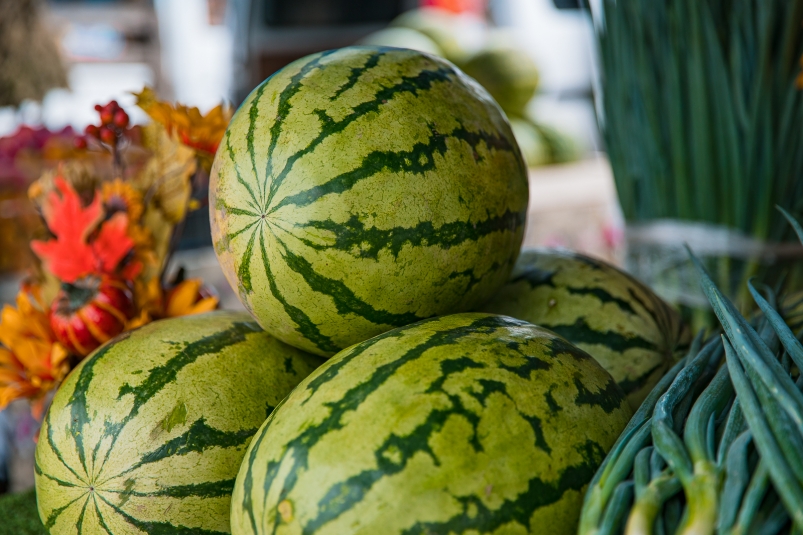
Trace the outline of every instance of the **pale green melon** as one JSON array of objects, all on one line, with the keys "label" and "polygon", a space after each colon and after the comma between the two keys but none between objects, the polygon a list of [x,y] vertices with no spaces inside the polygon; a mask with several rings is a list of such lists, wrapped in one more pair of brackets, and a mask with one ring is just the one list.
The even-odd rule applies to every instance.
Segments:
[{"label": "pale green melon", "polygon": [[438,45],[433,40],[422,33],[412,29],[403,27],[389,27],[370,34],[360,40],[358,44],[364,45],[406,48],[436,55],[443,56],[444,54]]},{"label": "pale green melon", "polygon": [[460,43],[459,35],[460,27],[452,14],[443,10],[430,8],[408,10],[396,18],[390,23],[390,28],[408,28],[423,34],[432,40],[442,52],[443,57],[459,65],[466,57],[466,52]]},{"label": "pale green melon", "polygon": [[546,145],[537,127],[528,120],[514,117],[511,117],[511,126],[519,146],[526,162],[529,167],[535,167],[550,163],[550,158],[549,149]]},{"label": "pale green melon", "polygon": [[526,106],[535,94],[537,89],[540,77],[535,63],[525,51],[518,47],[508,43],[502,42],[491,44],[471,57],[461,66],[466,73],[474,78],[485,87],[508,115],[524,115]]}]

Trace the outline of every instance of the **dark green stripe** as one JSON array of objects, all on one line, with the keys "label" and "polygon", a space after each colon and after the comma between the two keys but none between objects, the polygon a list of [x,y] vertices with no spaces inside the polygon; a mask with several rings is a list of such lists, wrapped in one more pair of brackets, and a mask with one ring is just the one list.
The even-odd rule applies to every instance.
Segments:
[{"label": "dark green stripe", "polygon": [[[227,214],[246,216],[257,218],[259,218],[261,214],[260,214],[239,208],[233,207],[221,202]],[[255,221],[250,224],[249,227],[257,222]],[[238,234],[243,231],[239,231],[233,235]]]},{"label": "dark green stripe", "polygon": [[[249,109],[249,128],[246,137],[248,150],[256,183],[258,188],[260,198],[258,202],[254,199],[258,206],[262,206],[265,200],[264,184],[259,179],[256,164],[254,141],[254,134],[256,127],[256,123],[258,116],[258,104],[267,86],[267,80],[259,86]],[[254,197],[252,193],[252,198]]]},{"label": "dark green stripe", "polygon": [[134,401],[133,406],[127,420],[137,414],[140,406],[161,390],[169,383],[174,381],[178,373],[187,366],[204,356],[221,352],[224,348],[246,341],[246,336],[261,331],[254,323],[236,322],[226,330],[220,331],[187,344],[165,363],[150,370],[147,377],[139,385],[133,386],[127,383],[119,389],[118,400],[127,395],[134,395]]},{"label": "dark green stripe", "polygon": [[303,310],[288,303],[279,289],[270,266],[268,259],[264,241],[264,237],[260,234],[260,248],[263,262],[271,293],[275,299],[281,303],[287,315],[296,325],[296,330],[298,332],[322,351],[328,353],[335,353],[340,349],[332,340],[321,332],[318,327]]},{"label": "dark green stripe", "polygon": [[[467,293],[473,289],[478,283],[482,282],[483,278],[481,277],[477,277],[473,268],[459,272],[455,272],[449,275],[449,280],[453,280],[458,278],[463,277],[468,279],[465,291]],[[495,273],[501,266],[498,261],[494,261],[487,272],[491,273]],[[505,264],[509,265],[509,261]]]},{"label": "dark green stripe", "polygon": [[90,497],[88,494],[83,506],[76,523],[76,527],[78,535],[83,535],[83,525],[84,519],[86,512],[87,507],[89,503]]},{"label": "dark green stripe", "polygon": [[305,524],[302,531],[304,535],[314,534],[318,529],[359,503],[378,481],[384,478],[401,472],[416,454],[422,453],[431,457],[434,465],[439,466],[440,462],[429,446],[429,439],[433,433],[441,430],[448,420],[458,414],[467,418],[474,431],[472,441],[475,451],[483,451],[476,435],[480,417],[465,408],[457,395],[446,395],[454,405],[450,408],[434,410],[429,413],[426,420],[407,435],[390,434],[386,440],[376,449],[375,458],[377,468],[363,471],[332,486],[317,504],[317,515]]},{"label": "dark green stripe", "polygon": [[[205,355],[218,353],[227,347],[244,341],[247,335],[262,331],[255,323],[236,322],[230,328],[187,344],[181,349],[164,364],[148,371],[148,375],[141,384],[133,387],[128,383],[124,384],[118,392],[118,400],[127,395],[133,395],[134,399],[130,412],[122,421],[115,423],[106,422],[104,432],[101,441],[107,437],[112,437],[110,444],[101,467],[95,476],[99,478],[123,429],[138,413],[140,407],[169,383],[173,381],[181,370]],[[121,475],[121,473],[105,478],[105,482]]]},{"label": "dark green stripe", "polygon": [[[275,192],[284,180],[297,160],[310,153],[327,138],[341,132],[352,123],[369,113],[377,112],[380,107],[392,99],[396,94],[405,93],[417,94],[417,91],[429,89],[435,81],[447,81],[455,72],[449,68],[441,68],[434,71],[423,71],[413,77],[402,77],[400,82],[390,87],[379,90],[375,95],[373,100],[364,102],[354,107],[352,112],[341,120],[336,122],[330,119],[324,110],[314,110],[321,122],[321,129],[317,136],[304,148],[296,152],[286,160],[282,170],[271,184],[271,193],[264,209],[268,210],[272,202]],[[271,160],[273,146],[268,153],[269,163]],[[272,212],[284,204],[280,203],[277,207],[270,210]]]},{"label": "dark green stripe", "polygon": [[[84,427],[90,423],[91,419],[88,413],[86,395],[94,375],[94,367],[105,354],[113,347],[114,343],[107,343],[94,353],[81,369],[68,403],[71,417],[69,429],[75,443],[77,452],[86,476],[90,476],[86,461],[86,452],[84,446]],[[85,482],[84,478],[80,477],[63,459],[51,439],[50,432],[52,428],[48,424],[48,438],[53,449],[59,459],[81,482]]]},{"label": "dark green stripe", "polygon": [[[401,472],[414,455],[421,452],[431,456],[436,467],[440,463],[428,446],[431,434],[440,430],[449,418],[455,415],[465,416],[475,431],[472,442],[476,440],[479,416],[466,410],[459,397],[446,394],[453,405],[451,408],[432,410],[424,422],[406,436],[391,434],[377,450],[375,459],[378,468],[363,471],[332,486],[318,503],[318,514],[303,526],[303,535],[310,535],[360,502],[380,479]],[[564,472],[557,487],[545,484],[536,478],[530,482],[531,490],[534,485],[539,491],[525,494],[527,500],[538,497],[545,492],[551,501],[538,505],[543,506],[558,500],[568,488],[579,490],[590,480],[604,455],[601,447],[589,441],[584,455],[591,458],[590,466],[584,468],[580,474],[573,473],[571,468]],[[449,375],[483,365],[465,357],[441,362],[441,370],[444,374],[429,387],[428,392],[440,389]],[[504,383],[492,380],[479,379],[480,391],[469,392],[485,406],[489,395],[499,393],[511,399]],[[551,454],[551,449],[546,442],[539,417],[518,413],[530,424],[535,434],[535,446]],[[470,525],[467,529],[486,528],[480,532],[492,532],[500,525]],[[491,523],[510,521],[486,509]],[[424,533],[462,533],[462,530],[446,529],[442,531],[435,529]],[[529,529],[529,517],[535,507],[519,516],[527,520],[522,524]],[[475,451],[483,450],[477,441]]]},{"label": "dark green stripe", "polygon": [[[241,229],[233,233],[226,235],[229,241],[233,239],[242,233],[246,232],[262,220],[257,219],[257,220],[250,223]],[[249,283],[250,285],[250,278]],[[250,277],[250,271],[249,274]]]},{"label": "dark green stripe", "polygon": [[[531,380],[531,376],[533,372],[551,369],[551,363],[537,357],[525,353],[521,351],[519,342],[512,341],[507,344],[508,348],[519,353],[523,359],[521,363],[515,364],[511,364],[500,362],[497,367],[515,374],[520,377],[526,380]],[[550,346],[551,351],[550,356],[556,356],[554,349]]]},{"label": "dark green stripe", "polygon": [[487,367],[483,363],[466,356],[463,356],[453,359],[444,360],[440,362],[440,376],[427,388],[426,393],[442,391],[443,385],[452,375],[461,373],[468,369],[481,369]]},{"label": "dark green stripe", "polygon": [[[240,264],[238,268],[238,279],[243,289],[248,293],[252,292],[253,290],[251,279],[251,263],[253,255],[253,250],[256,234],[261,228],[254,230],[248,242]],[[260,231],[260,239],[262,239],[262,234]]]},{"label": "dark green stripe", "polygon": [[98,505],[97,500],[97,496],[93,493],[92,497],[95,508],[101,527],[105,530],[108,535],[112,535],[111,531],[108,525],[107,525]]},{"label": "dark green stripe", "polygon": [[[256,519],[254,513],[253,498],[252,494],[254,478],[253,477],[253,471],[255,467],[255,458],[266,435],[270,425],[278,410],[274,410],[267,418],[259,432],[250,446],[250,451],[248,455],[246,473],[243,484],[244,492],[243,501],[241,505],[242,509],[249,517],[250,523],[254,534],[258,533],[256,523]],[[269,466],[266,474],[266,478],[272,479],[280,465],[274,465],[273,467]],[[285,403],[287,397],[284,397],[275,408],[278,409]]]},{"label": "dark green stripe", "polygon": [[260,204],[250,185],[244,180],[240,172],[238,164],[232,147],[230,143],[231,130],[227,130],[226,135],[226,146],[229,157],[234,167],[238,182],[246,189],[250,196],[250,200],[247,200],[248,205],[256,212],[261,213]]},{"label": "dark green stripe", "polygon": [[353,313],[362,317],[378,325],[403,326],[424,319],[410,312],[400,314],[375,308],[355,295],[353,291],[340,281],[328,278],[315,272],[311,264],[302,256],[294,254],[281,240],[277,240],[284,250],[284,260],[289,268],[303,277],[308,286],[314,291],[330,296],[333,300],[339,314],[343,315]]},{"label": "dark green stripe", "polygon": [[[515,401],[510,395],[507,389],[507,385],[500,381],[488,379],[478,379],[476,383],[480,386],[480,390],[471,390],[467,393],[475,398],[483,407],[487,407],[487,399],[494,393],[498,393],[506,397],[515,405]],[[517,411],[520,417],[527,421],[533,430],[535,438],[534,444],[538,448],[543,450],[549,454],[551,453],[551,449],[547,443],[543,432],[540,419],[534,415],[530,415]],[[479,452],[482,449],[477,441],[474,449]],[[472,442],[476,441],[476,425]]]},{"label": "dark green stripe", "polygon": [[533,267],[528,267],[525,271],[511,279],[511,281],[507,284],[515,284],[519,282],[524,281],[528,283],[531,289],[534,289],[541,286],[546,286],[555,288],[557,287],[553,279],[555,278],[556,272]]},{"label": "dark green stripe", "polygon": [[[340,358],[328,361],[325,367],[318,368],[317,373],[306,382],[304,389],[308,393],[308,397],[300,404],[303,406],[312,398],[312,394],[321,386],[335,378],[340,372],[351,360],[355,354],[358,354],[373,344],[373,339],[368,339],[345,350],[340,354]],[[396,334],[396,330],[388,332]]]},{"label": "dark green stripe", "polygon": [[45,523],[44,526],[49,532],[50,530],[58,519],[59,516],[68,508],[86,495],[86,493],[73,499],[63,506],[59,508],[52,510]]},{"label": "dark green stripe", "polygon": [[283,123],[289,114],[292,108],[290,101],[302,88],[302,80],[314,69],[320,65],[321,60],[338,51],[331,50],[308,57],[308,62],[293,76],[288,84],[280,93],[276,117],[270,129],[270,142],[266,152],[267,158],[265,177],[266,181],[270,180],[270,187],[268,191],[268,196],[263,205],[263,210],[266,211],[283,180],[283,176],[273,177],[273,155],[282,131]]},{"label": "dark green stripe", "polygon": [[548,349],[550,356],[560,358],[560,355],[568,355],[579,361],[590,360],[596,362],[594,358],[585,351],[576,346],[574,341],[570,341],[569,340],[556,336],[551,338],[548,345]]},{"label": "dark green stripe", "polygon": [[46,437],[50,448],[64,467],[68,469],[77,479],[80,482],[86,484],[86,477],[80,475],[66,462],[57,446],[56,445],[53,439],[53,429],[50,421],[51,411],[48,411],[46,416],[47,426],[47,432]]},{"label": "dark green stripe", "polygon": [[528,415],[518,411],[520,417],[527,421],[533,430],[535,439],[535,446],[550,455],[552,451],[543,432],[543,428],[541,419],[534,415]]},{"label": "dark green stripe", "polygon": [[374,53],[369,56],[363,66],[352,68],[349,76],[345,84],[338,88],[336,92],[330,97],[330,101],[334,101],[341,95],[356,85],[363,73],[375,67],[384,54],[380,52]]},{"label": "dark green stripe", "polygon": [[193,422],[187,431],[163,444],[157,448],[143,455],[138,461],[119,473],[105,479],[100,485],[111,479],[118,478],[135,470],[146,464],[154,463],[173,456],[180,456],[195,452],[199,453],[213,447],[228,448],[246,445],[257,430],[253,429],[247,429],[236,431],[222,431],[206,425],[204,417]]},{"label": "dark green stripe", "polygon": [[607,414],[619,409],[622,405],[625,396],[621,389],[612,377],[610,377],[604,388],[595,392],[591,392],[582,382],[579,376],[574,377],[574,383],[578,393],[575,398],[575,404],[579,406],[584,405],[588,405],[601,408]]},{"label": "dark green stripe", "polygon": [[[532,266],[528,266],[525,271],[519,274],[511,280],[511,283],[516,283],[520,281],[526,281],[532,289],[542,286],[548,286],[554,288],[559,287],[554,281],[554,277],[560,269],[556,270],[547,270]],[[638,315],[629,302],[623,299],[614,296],[603,289],[590,287],[576,287],[565,285],[560,287],[564,288],[569,293],[575,295],[590,295],[595,297],[603,303],[615,303],[618,307],[631,314]],[[600,267],[594,262],[586,262],[598,269]]]},{"label": "dark green stripe", "polygon": [[[402,532],[403,535],[427,535],[435,533],[465,533],[469,531],[481,533],[493,533],[501,527],[516,522],[526,533],[531,529],[530,520],[534,511],[558,502],[567,491],[581,491],[588,484],[605,455],[604,449],[597,444],[589,441],[579,450],[583,453],[584,461],[577,465],[567,467],[561,474],[557,481],[548,482],[536,477],[529,481],[527,490],[512,499],[505,499],[498,508],[490,510],[483,499],[475,495],[459,495],[453,496],[463,510],[445,522],[419,522]],[[531,526],[538,532],[548,533],[551,526]]]},{"label": "dark green stripe", "polygon": [[583,318],[578,318],[573,325],[568,325],[544,324],[545,327],[553,331],[573,344],[597,344],[605,346],[615,351],[622,353],[630,349],[643,349],[653,351],[660,351],[655,345],[639,337],[626,337],[618,333],[611,331],[597,331],[590,327]]},{"label": "dark green stripe", "polygon": [[553,395],[553,389],[558,385],[552,384],[547,392],[544,394],[545,400],[552,414],[556,414],[558,412],[563,409],[556,401]]},{"label": "dark green stripe", "polygon": [[[470,132],[462,126],[447,134],[439,133],[433,127],[427,142],[416,142],[410,151],[372,151],[364,157],[358,167],[336,176],[324,183],[286,197],[274,207],[270,209],[271,214],[285,206],[306,206],[329,194],[340,194],[352,188],[356,183],[384,171],[396,173],[411,173],[420,175],[437,169],[435,154],[444,156],[448,149],[447,140],[452,137],[468,144],[472,151],[476,151],[477,146],[484,142],[489,148],[511,151],[515,149],[506,138],[483,132]],[[313,149],[326,136],[317,138],[309,146],[298,153],[299,157]],[[296,154],[288,160],[288,165],[293,164]],[[332,135],[328,128],[323,130]],[[334,125],[338,125],[350,117],[347,118]]]},{"label": "dark green stripe", "polygon": [[614,296],[601,288],[583,287],[578,287],[566,286],[566,290],[571,294],[576,295],[589,295],[595,297],[600,300],[602,304],[609,303],[614,303],[621,309],[626,312],[633,315],[639,315],[632,307],[630,303],[620,298]]},{"label": "dark green stripe", "polygon": [[667,332],[671,322],[670,316],[675,313],[653,292],[634,279],[627,277],[632,281],[633,285],[640,289],[649,300],[652,306],[649,306],[638,294],[632,287],[628,288],[628,293],[633,301],[639,304],[645,310],[649,313],[657,325],[661,328],[662,332]]},{"label": "dark green stripe", "polygon": [[[388,229],[380,229],[374,226],[367,229],[357,215],[352,215],[350,219],[342,224],[332,220],[320,221],[311,221],[304,226],[333,233],[335,242],[322,245],[303,238],[299,238],[304,244],[317,250],[337,250],[349,253],[356,257],[378,259],[380,251],[387,250],[396,258],[406,244],[415,247],[438,247],[446,249],[460,245],[466,242],[475,242],[491,234],[499,232],[514,232],[524,224],[526,216],[524,212],[512,212],[508,210],[502,214],[479,221],[454,221],[435,227],[431,221],[423,221],[412,227],[395,227]],[[449,277],[469,275],[477,282],[482,279],[474,277],[472,269],[467,272],[453,273]]]},{"label": "dark green stripe", "polygon": [[67,487],[76,488],[81,486],[57,478],[48,474],[44,473],[41,469],[37,461],[36,460],[34,466],[35,470],[35,474],[48,479],[54,482],[58,485],[63,487]]},{"label": "dark green stripe", "polygon": [[165,487],[153,492],[140,492],[129,489],[121,491],[106,490],[105,492],[119,494],[125,497],[133,496],[142,497],[153,497],[155,496],[177,498],[197,497],[204,498],[230,497],[234,489],[235,478],[232,479],[184,485]]},{"label": "dark green stripe", "polygon": [[251,437],[256,433],[257,429],[244,429],[236,431],[221,431],[206,424],[205,419],[201,418],[192,423],[188,430],[181,435],[169,440],[158,448],[144,455],[131,469],[150,463],[158,462],[168,457],[179,455],[179,456],[194,452],[199,453],[214,447],[226,448],[242,446],[248,443]]},{"label": "dark green stripe", "polygon": [[143,521],[135,518],[126,513],[103,497],[99,496],[101,500],[108,505],[126,521],[130,525],[150,535],[227,535],[226,532],[213,531],[200,528],[193,528],[179,525],[177,526],[165,522],[147,521]]},{"label": "dark green stripe", "polygon": [[[285,445],[282,455],[278,460],[270,461],[264,466],[265,474],[263,491],[266,497],[281,465],[286,473],[277,502],[284,500],[294,488],[301,472],[306,469],[309,452],[317,443],[331,432],[343,428],[348,413],[356,410],[364,402],[366,398],[378,389],[404,365],[418,359],[431,348],[457,344],[464,337],[473,335],[479,330],[511,326],[511,321],[503,317],[489,316],[478,319],[468,325],[434,333],[427,340],[412,348],[395,360],[377,367],[364,381],[344,392],[341,398],[326,405],[330,412],[323,420],[315,424],[311,423]],[[362,350],[352,351],[341,355],[336,361],[323,365],[327,368],[332,365],[344,366],[344,361],[350,361],[361,354]],[[398,337],[398,332],[390,331],[372,339],[369,344],[363,343],[357,348],[371,347],[379,340]],[[453,410],[443,411],[451,416]],[[265,433],[270,428],[269,424],[265,426]],[[423,447],[421,441],[417,447]],[[284,464],[286,459],[290,467]],[[255,468],[249,464],[249,470]],[[274,520],[278,524],[278,515]],[[460,399],[455,396],[449,399]],[[427,429],[425,421],[423,429]]]}]

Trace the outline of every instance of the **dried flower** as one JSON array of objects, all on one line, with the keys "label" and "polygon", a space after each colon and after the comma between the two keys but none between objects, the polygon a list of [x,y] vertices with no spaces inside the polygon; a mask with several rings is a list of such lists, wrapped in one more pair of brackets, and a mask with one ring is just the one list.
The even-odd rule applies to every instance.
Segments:
[{"label": "dried flower", "polygon": [[126,213],[130,222],[134,222],[139,221],[143,213],[143,203],[142,194],[137,190],[128,182],[118,178],[112,181],[103,183],[101,190],[101,199],[108,215],[121,211]]},{"label": "dried flower", "polygon": [[210,295],[204,295],[203,288],[203,282],[199,279],[189,279],[180,283],[168,292],[166,296],[165,317],[174,317],[197,314],[212,311],[217,307],[218,303],[217,297]]},{"label": "dried flower", "polygon": [[137,105],[141,108],[155,121],[163,125],[171,135],[175,135],[182,143],[196,150],[205,168],[207,161],[211,167],[211,159],[214,155],[230,121],[233,112],[231,108],[227,106],[219,105],[203,116],[196,107],[188,107],[180,105],[172,105],[157,99],[154,91],[147,87],[137,94]]},{"label": "dried flower", "polygon": [[17,308],[6,305],[0,314],[0,342],[4,347],[0,348],[0,409],[16,398],[25,397],[42,401],[43,395],[69,372],[68,351],[57,342],[50,328],[48,316],[38,298],[36,290],[32,296],[24,291],[19,292],[17,299]]}]

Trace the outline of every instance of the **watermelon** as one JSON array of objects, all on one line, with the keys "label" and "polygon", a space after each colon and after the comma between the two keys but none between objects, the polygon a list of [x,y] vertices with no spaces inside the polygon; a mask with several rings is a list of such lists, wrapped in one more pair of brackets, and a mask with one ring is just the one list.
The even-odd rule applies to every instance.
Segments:
[{"label": "watermelon", "polygon": [[535,533],[574,534],[586,485],[632,414],[619,387],[593,358],[548,331],[519,320],[487,314],[463,313],[423,321],[390,331],[340,352],[302,382],[265,422],[250,445],[236,481],[232,502],[232,531],[233,535],[298,534],[344,534],[357,535]]},{"label": "watermelon", "polygon": [[463,42],[467,36],[471,36],[470,30],[463,24],[460,18],[445,10],[434,8],[420,8],[406,11],[391,21],[389,27],[411,29],[423,34],[433,41],[441,51],[441,55],[450,61],[460,64],[465,58],[467,54]]},{"label": "watermelon", "polygon": [[485,87],[508,115],[524,115],[525,108],[536,92],[540,78],[539,72],[532,58],[520,47],[504,39],[496,39],[468,59],[462,66],[465,72]]},{"label": "watermelon", "polygon": [[435,55],[443,56],[444,54],[435,42],[424,34],[413,29],[402,27],[387,27],[372,33],[359,40],[359,44],[392,47],[407,48]]},{"label": "watermelon", "polygon": [[518,144],[526,162],[529,167],[535,167],[551,163],[551,155],[549,149],[536,126],[531,121],[515,117],[510,117],[511,126]]},{"label": "watermelon", "polygon": [[95,534],[184,533],[202,535],[229,533],[230,498],[235,477],[250,439],[280,400],[322,360],[286,345],[267,334],[244,312],[214,312],[206,314],[159,321],[123,334],[90,355],[68,377],[57,392],[41,428],[36,453],[35,476],[39,515],[51,534],[86,533]]},{"label": "watermelon", "polygon": [[522,252],[510,280],[491,301],[480,307],[480,311],[509,315],[550,329],[593,356],[614,378],[625,393],[632,407],[636,409],[668,368],[685,353],[690,341],[690,331],[677,312],[647,287],[626,273],[602,261],[569,251],[544,249],[527,249]]},{"label": "watermelon", "polygon": [[528,199],[527,170],[507,119],[485,90],[444,59],[411,50],[362,46],[315,54],[292,63],[261,84],[235,114],[216,155],[210,183],[210,213],[215,251],[229,282],[263,328],[286,343],[325,356],[393,328],[434,316],[473,308],[489,298],[507,280],[521,246]]}]

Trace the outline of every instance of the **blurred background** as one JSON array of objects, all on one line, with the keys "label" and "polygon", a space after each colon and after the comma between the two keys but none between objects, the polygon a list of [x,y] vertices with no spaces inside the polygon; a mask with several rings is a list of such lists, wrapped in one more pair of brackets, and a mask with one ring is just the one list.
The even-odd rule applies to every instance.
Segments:
[{"label": "blurred background", "polygon": [[[21,270],[32,260],[26,250],[31,232],[13,232],[39,224],[25,190],[48,162],[58,160],[73,133],[81,133],[97,116],[93,105],[116,99],[136,124],[148,121],[144,112],[135,106],[133,92],[151,85],[162,100],[174,101],[206,111],[223,102],[237,106],[257,84],[283,66],[310,53],[360,43],[415,48],[447,57],[485,85],[506,111],[532,171],[533,188],[527,243],[569,246],[614,261],[620,260],[622,227],[609,166],[599,154],[601,144],[593,104],[594,38],[590,15],[572,0],[73,0],[0,0],[0,62],[9,67],[0,77],[0,299],[7,303],[15,295]],[[189,216],[180,246],[196,271],[220,290],[224,305],[237,306],[211,255],[207,212],[201,209]]]}]

